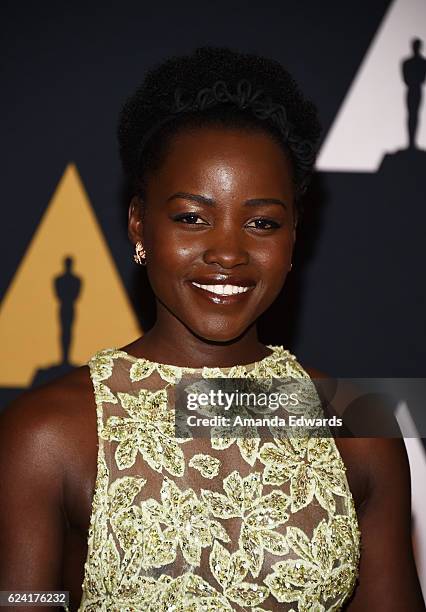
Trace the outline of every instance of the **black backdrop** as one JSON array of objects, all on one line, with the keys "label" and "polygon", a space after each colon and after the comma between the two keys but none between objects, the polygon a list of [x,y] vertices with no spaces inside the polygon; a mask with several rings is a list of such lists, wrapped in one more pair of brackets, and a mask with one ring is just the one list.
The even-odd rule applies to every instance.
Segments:
[{"label": "black backdrop", "polygon": [[[1,59],[2,67],[2,218],[0,239],[2,247],[0,294],[4,296],[67,163],[75,161],[132,303],[146,329],[151,319],[145,292],[131,259],[131,251],[126,235],[123,187],[115,134],[117,115],[122,101],[142,79],[148,67],[171,54],[185,52],[204,44],[222,45],[263,54],[280,60],[297,79],[305,93],[317,103],[326,135],[388,7],[388,0],[354,2],[303,0],[296,2],[277,1],[131,2],[75,2],[69,3],[54,2],[30,3],[4,2],[2,13]],[[424,157],[417,155],[383,164],[377,173],[318,173],[313,184],[299,238],[293,271],[281,298],[260,323],[263,340],[287,345],[302,363],[339,376],[424,376],[426,354],[424,328],[425,289],[424,270],[425,196]],[[11,396],[4,387],[0,392],[5,400]],[[142,300],[146,311],[139,312]]]}]

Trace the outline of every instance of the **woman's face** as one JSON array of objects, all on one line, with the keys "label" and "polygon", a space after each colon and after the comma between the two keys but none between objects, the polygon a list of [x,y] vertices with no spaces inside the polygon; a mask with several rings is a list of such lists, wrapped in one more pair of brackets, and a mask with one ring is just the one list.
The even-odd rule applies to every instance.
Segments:
[{"label": "woman's face", "polygon": [[173,138],[163,164],[148,181],[142,218],[137,208],[131,208],[129,235],[134,242],[141,239],[147,254],[147,273],[157,300],[157,315],[163,324],[168,321],[174,330],[178,321],[197,336],[210,341],[230,341],[244,333],[272,303],[280,292],[290,267],[295,238],[294,195],[291,164],[280,146],[268,134],[233,129],[204,127],[180,133]]}]

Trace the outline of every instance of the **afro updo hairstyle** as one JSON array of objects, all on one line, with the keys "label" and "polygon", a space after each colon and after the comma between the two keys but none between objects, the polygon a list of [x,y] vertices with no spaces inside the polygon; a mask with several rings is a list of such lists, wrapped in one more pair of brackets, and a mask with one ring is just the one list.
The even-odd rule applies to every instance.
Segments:
[{"label": "afro updo hairstyle", "polygon": [[[148,72],[143,82],[124,104],[120,114],[118,129],[120,155],[125,173],[130,181],[132,192],[143,199],[147,177],[160,167],[166,154],[171,138],[184,129],[207,126],[221,127],[265,132],[281,145],[292,162],[296,204],[305,190],[312,173],[321,132],[316,108],[312,102],[306,100],[293,78],[278,61],[251,54],[245,54],[225,48],[202,47],[197,49],[190,55],[172,57]],[[229,93],[228,99],[218,99],[211,92],[220,81],[227,92],[236,92],[244,82],[255,95],[256,101],[250,106],[235,102],[236,96]],[[191,102],[177,107],[177,97],[190,101],[199,100],[208,87],[209,104],[203,105]],[[281,120],[280,126],[275,120],[269,109],[279,108]]]}]

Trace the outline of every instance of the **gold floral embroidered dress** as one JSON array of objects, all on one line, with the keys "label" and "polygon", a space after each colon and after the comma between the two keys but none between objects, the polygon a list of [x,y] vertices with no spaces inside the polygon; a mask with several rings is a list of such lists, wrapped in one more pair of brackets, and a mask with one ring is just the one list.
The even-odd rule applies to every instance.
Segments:
[{"label": "gold floral embroidered dress", "polygon": [[174,436],[174,408],[170,392],[185,373],[197,374],[202,378],[272,378],[297,377],[311,380],[292,354],[280,347],[269,347],[273,353],[259,362],[230,368],[181,368],[136,358],[120,350],[108,349],[97,353],[89,363],[96,399],[99,446],[96,484],[93,500],[80,611],[200,612],[205,611],[247,610],[258,612],[275,610],[316,612],[339,610],[356,585],[360,550],[360,536],[357,519],[342,460],[332,437],[246,438],[218,437],[183,440]]}]

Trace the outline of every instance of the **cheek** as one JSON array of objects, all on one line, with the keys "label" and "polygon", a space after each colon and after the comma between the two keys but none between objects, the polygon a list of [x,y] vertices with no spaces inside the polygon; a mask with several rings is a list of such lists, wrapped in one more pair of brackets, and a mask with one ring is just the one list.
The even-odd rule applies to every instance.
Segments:
[{"label": "cheek", "polygon": [[292,233],[289,233],[279,239],[269,242],[267,249],[258,253],[257,266],[261,271],[261,281],[263,288],[260,299],[260,308],[262,311],[266,309],[273,303],[280,293],[286,281],[290,268],[294,243]]},{"label": "cheek", "polygon": [[146,246],[149,260],[152,264],[152,268],[158,268],[176,271],[183,269],[195,258],[200,250],[199,244],[197,247],[197,241],[193,239],[183,239],[173,232],[163,232],[159,231],[150,233],[150,237],[146,242]]},{"label": "cheek", "polygon": [[288,271],[292,257],[293,247],[293,234],[289,232],[279,236],[275,239],[265,240],[265,246],[258,249],[255,258],[257,265],[261,266],[263,271],[267,275],[269,279],[275,278],[279,280]]},{"label": "cheek", "polygon": [[184,240],[173,231],[165,231],[160,227],[168,224],[163,222],[157,224],[147,225],[145,242],[147,253],[147,273],[152,289],[157,297],[169,303],[179,301],[181,292],[178,284],[187,276],[193,262],[197,260],[198,247],[195,240],[188,239]]}]

